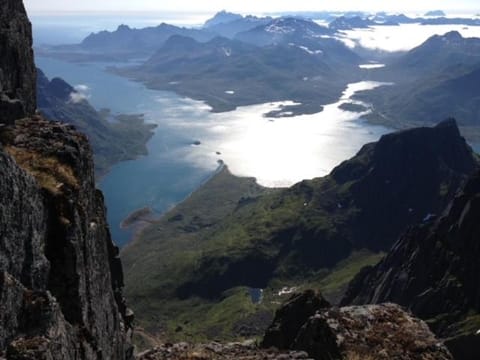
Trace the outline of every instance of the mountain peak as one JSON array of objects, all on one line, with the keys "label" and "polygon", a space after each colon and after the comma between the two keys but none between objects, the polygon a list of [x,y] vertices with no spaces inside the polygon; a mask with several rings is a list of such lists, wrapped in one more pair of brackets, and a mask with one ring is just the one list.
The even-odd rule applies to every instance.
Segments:
[{"label": "mountain peak", "polygon": [[443,38],[450,40],[459,40],[463,39],[462,35],[457,31],[453,30],[455,31],[452,31],[448,32],[443,35]]},{"label": "mountain peak", "polygon": [[452,135],[453,136],[457,137],[461,137],[461,136],[456,119],[452,118],[449,118],[439,123],[435,126],[435,128],[440,129],[448,129]]},{"label": "mountain peak", "polygon": [[[331,172],[332,177],[340,184],[354,183],[350,187],[356,205],[363,210],[359,220],[360,227],[375,218],[375,235],[370,234],[368,228],[362,229],[369,235],[364,237],[367,245],[374,248],[379,244],[384,244],[388,240],[393,243],[406,224],[421,222],[429,214],[433,214],[444,208],[465,180],[465,175],[471,175],[478,167],[478,162],[471,149],[461,135],[454,119],[449,119],[434,127],[423,127],[405,130],[382,136],[378,142],[365,145],[354,158],[341,164]],[[384,211],[386,207],[390,208],[390,216]],[[414,183],[415,190],[411,191]]]},{"label": "mountain peak", "polygon": [[116,31],[120,32],[121,31],[128,31],[132,29],[127,25],[123,24],[122,24],[120,25],[119,25]]},{"label": "mountain peak", "polygon": [[206,28],[210,27],[224,23],[233,22],[231,21],[239,20],[243,18],[243,16],[239,14],[228,12],[225,10],[221,10],[223,11],[218,12],[210,19],[205,22],[204,27]]}]

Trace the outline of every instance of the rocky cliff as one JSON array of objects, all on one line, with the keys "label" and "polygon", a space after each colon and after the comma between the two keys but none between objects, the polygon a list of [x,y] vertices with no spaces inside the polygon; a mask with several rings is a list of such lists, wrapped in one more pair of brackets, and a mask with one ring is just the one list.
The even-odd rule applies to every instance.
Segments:
[{"label": "rocky cliff", "polygon": [[36,82],[34,61],[33,63],[32,37],[31,26],[25,11],[22,1],[14,0],[0,0],[0,112],[1,116],[0,123],[10,122],[27,114],[31,114],[35,111],[36,105],[35,86]]},{"label": "rocky cliff", "polygon": [[480,338],[477,333],[480,328],[480,291],[478,277],[480,266],[478,259],[480,255],[480,174],[476,173],[449,207],[444,215],[435,221],[412,228],[405,233],[394,246],[386,258],[373,268],[365,268],[352,282],[343,303],[350,304],[378,303],[386,301],[396,302],[409,308],[417,315],[428,321],[431,328],[440,336],[448,339],[447,343],[456,359],[480,359]]},{"label": "rocky cliff", "polygon": [[17,359],[123,359],[131,357],[132,350],[130,342],[132,314],[127,310],[122,294],[123,276],[117,248],[113,245],[105,218],[103,195],[95,188],[92,153],[86,137],[70,126],[48,122],[33,114],[35,107],[35,73],[31,48],[31,29],[21,1],[2,1],[0,5],[0,87],[2,94],[0,113],[0,249],[0,358]]},{"label": "rocky cliff", "polygon": [[7,357],[42,356],[49,359],[86,358],[108,358],[123,359],[130,350],[126,335],[131,329],[122,295],[123,279],[121,264],[109,234],[102,194],[95,189],[92,154],[86,138],[71,127],[45,121],[38,117],[17,120],[15,126],[3,127],[0,136],[2,147],[1,179],[0,222],[1,226],[0,259],[1,272],[0,293],[2,311],[0,317],[0,351],[6,351]]}]

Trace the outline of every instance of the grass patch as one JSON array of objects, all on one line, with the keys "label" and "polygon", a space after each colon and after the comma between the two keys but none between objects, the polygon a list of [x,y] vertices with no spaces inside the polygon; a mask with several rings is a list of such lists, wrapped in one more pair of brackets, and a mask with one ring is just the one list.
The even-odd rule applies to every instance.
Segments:
[{"label": "grass patch", "polygon": [[6,146],[5,149],[15,160],[20,167],[21,167],[36,179],[40,186],[46,189],[53,194],[57,194],[61,193],[61,188],[64,183],[76,189],[79,187],[78,181],[74,173],[72,168],[62,163],[56,158],[52,156],[46,157],[38,153],[21,148],[10,146]]},{"label": "grass patch", "polygon": [[344,291],[349,283],[359,272],[363,267],[376,265],[384,256],[384,253],[373,253],[367,250],[362,250],[364,251],[355,252],[348,258],[338,263],[332,271],[319,282],[319,287],[323,294],[328,298],[338,298],[338,295]]}]

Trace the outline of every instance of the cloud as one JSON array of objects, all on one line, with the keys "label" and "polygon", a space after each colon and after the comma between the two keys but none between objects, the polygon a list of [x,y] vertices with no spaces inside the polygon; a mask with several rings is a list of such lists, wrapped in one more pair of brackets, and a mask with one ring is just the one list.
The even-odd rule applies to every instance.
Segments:
[{"label": "cloud", "polygon": [[81,84],[79,84],[74,86],[75,91],[71,92],[69,102],[76,104],[81,102],[86,101],[91,97],[89,93],[88,93],[90,89],[87,85]]},{"label": "cloud", "polygon": [[89,86],[84,84],[77,84],[79,85],[75,85],[74,88],[77,92],[86,93],[90,90]]},{"label": "cloud", "polygon": [[88,100],[89,97],[90,96],[85,94],[76,92],[72,92],[70,95],[70,99],[69,102],[75,103],[75,104]]}]

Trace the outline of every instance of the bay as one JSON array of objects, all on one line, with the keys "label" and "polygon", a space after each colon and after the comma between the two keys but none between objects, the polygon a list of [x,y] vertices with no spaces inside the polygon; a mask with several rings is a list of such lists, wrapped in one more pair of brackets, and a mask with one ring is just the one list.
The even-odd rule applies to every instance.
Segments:
[{"label": "bay", "polygon": [[290,116],[279,118],[267,118],[266,113],[293,104],[287,101],[240,107],[234,111],[223,113],[210,113],[210,107],[202,102],[182,97],[174,93],[150,90],[140,84],[104,71],[105,63],[73,64],[47,58],[37,58],[37,64],[49,77],[60,76],[73,85],[83,85],[88,89],[89,101],[97,108],[108,107],[115,113],[144,113],[146,121],[159,125],[148,145],[149,154],[136,160],[119,163],[97,184],[104,193],[108,212],[108,219],[114,239],[121,246],[130,240],[132,234],[121,229],[119,225],[131,212],[146,206],[151,207],[156,214],[161,214],[185,198],[213,174],[221,162],[225,162],[233,174],[240,176],[254,176],[261,185],[273,187],[288,186],[301,180],[326,175],[336,165],[352,156],[367,142],[375,141],[390,129],[380,126],[372,126],[360,118],[362,114],[341,110],[338,106],[351,102],[351,96],[357,91],[374,88],[385,84],[365,81],[348,86],[337,103],[325,105],[323,112],[310,115]]}]

